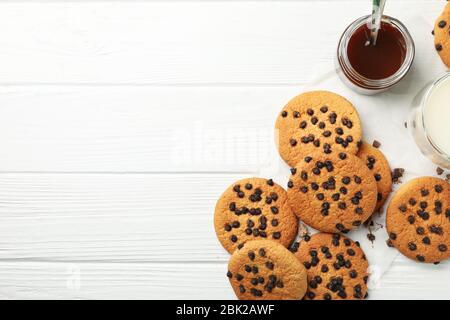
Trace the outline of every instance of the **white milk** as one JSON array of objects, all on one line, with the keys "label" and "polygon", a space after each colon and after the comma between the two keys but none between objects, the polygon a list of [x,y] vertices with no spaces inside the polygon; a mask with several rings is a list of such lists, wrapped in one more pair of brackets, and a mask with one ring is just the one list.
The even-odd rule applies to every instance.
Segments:
[{"label": "white milk", "polygon": [[450,156],[450,77],[448,77],[442,81],[433,89],[426,102],[424,110],[424,125],[429,137],[438,148],[448,156]]}]

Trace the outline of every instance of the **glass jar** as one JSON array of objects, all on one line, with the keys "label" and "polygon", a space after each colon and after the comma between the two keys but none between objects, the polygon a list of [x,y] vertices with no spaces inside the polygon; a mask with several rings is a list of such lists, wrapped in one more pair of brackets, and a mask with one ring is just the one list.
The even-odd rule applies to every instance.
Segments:
[{"label": "glass jar", "polygon": [[349,42],[354,33],[366,24],[369,26],[371,16],[364,16],[353,22],[344,32],[339,41],[335,63],[336,61],[336,69],[339,76],[344,83],[353,90],[361,94],[370,95],[376,94],[387,90],[402,80],[404,76],[408,73],[413,63],[415,55],[415,47],[413,39],[405,26],[397,19],[387,16],[383,16],[382,23],[387,23],[402,35],[404,39],[405,55],[403,62],[399,69],[392,75],[384,79],[370,79],[358,73],[351,64],[348,55]]},{"label": "glass jar", "polygon": [[412,102],[414,108],[408,123],[408,126],[421,152],[437,165],[450,170],[450,128],[449,124],[450,118],[450,72],[448,72],[422,89]]}]

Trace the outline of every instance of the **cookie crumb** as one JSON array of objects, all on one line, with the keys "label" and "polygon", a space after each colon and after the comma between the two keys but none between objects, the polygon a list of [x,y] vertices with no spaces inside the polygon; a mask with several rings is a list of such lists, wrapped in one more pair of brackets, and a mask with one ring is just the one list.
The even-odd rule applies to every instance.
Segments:
[{"label": "cookie crumb", "polygon": [[387,240],[386,241],[387,246],[391,248],[394,247],[394,246],[391,240],[389,239]]},{"label": "cookie crumb", "polygon": [[392,173],[392,182],[395,183],[401,183],[401,182],[400,178],[404,176],[403,175],[405,171],[405,169],[401,168],[395,168]]},{"label": "cookie crumb", "polygon": [[404,127],[407,128],[408,127],[407,122],[404,122]]},{"label": "cookie crumb", "polygon": [[436,168],[436,172],[438,175],[442,175],[444,172],[444,170],[442,168],[438,167]]},{"label": "cookie crumb", "polygon": [[378,148],[382,145],[381,144],[379,141],[375,140],[374,139],[372,146],[376,148]]}]

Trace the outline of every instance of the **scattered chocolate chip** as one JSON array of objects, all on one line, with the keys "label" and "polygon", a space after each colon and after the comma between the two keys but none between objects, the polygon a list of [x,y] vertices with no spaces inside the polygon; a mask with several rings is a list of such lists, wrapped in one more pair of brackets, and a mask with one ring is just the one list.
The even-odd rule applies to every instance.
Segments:
[{"label": "scattered chocolate chip", "polygon": [[395,168],[392,173],[392,180],[395,184],[396,183],[400,182],[400,178],[404,176],[403,175],[405,171],[405,169],[401,168]]},{"label": "scattered chocolate chip", "polygon": [[372,144],[373,147],[378,148],[382,145],[381,144],[379,141],[375,140],[374,140]]},{"label": "scattered chocolate chip", "polygon": [[442,175],[444,172],[444,170],[442,168],[438,167],[436,168],[436,172],[438,175]]},{"label": "scattered chocolate chip", "polygon": [[375,235],[374,235],[371,233],[367,234],[367,236],[368,240],[372,242],[376,239]]}]

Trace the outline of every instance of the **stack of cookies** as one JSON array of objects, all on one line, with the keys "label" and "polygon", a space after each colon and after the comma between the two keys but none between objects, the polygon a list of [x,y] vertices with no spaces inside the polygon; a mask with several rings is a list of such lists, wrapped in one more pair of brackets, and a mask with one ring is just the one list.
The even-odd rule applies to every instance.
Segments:
[{"label": "stack of cookies", "polygon": [[[380,210],[392,190],[392,178],[389,164],[376,143],[372,145],[363,142],[361,124],[358,112],[348,100],[336,94],[325,91],[315,91],[301,94],[290,101],[280,112],[275,126],[278,145],[280,155],[291,168],[291,175],[287,187],[287,191],[270,179],[250,178],[235,182],[221,196],[216,205],[214,222],[217,235],[224,248],[232,254],[227,275],[236,294],[241,299],[364,299],[367,295],[368,270],[369,264],[364,253],[358,243],[343,235],[367,221],[373,213]],[[429,177],[411,181],[399,190],[390,203],[387,213],[387,226],[391,245],[397,247],[405,255],[418,261],[435,263],[449,258],[450,224],[450,189],[447,181]],[[299,220],[320,232],[312,236],[304,235],[300,242],[296,242]]]}]

